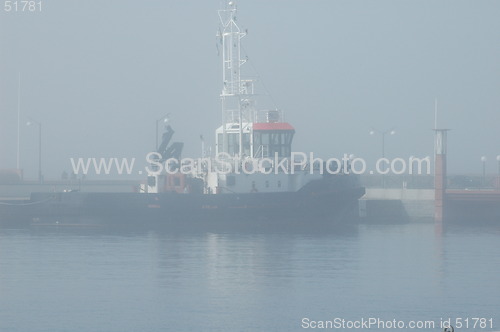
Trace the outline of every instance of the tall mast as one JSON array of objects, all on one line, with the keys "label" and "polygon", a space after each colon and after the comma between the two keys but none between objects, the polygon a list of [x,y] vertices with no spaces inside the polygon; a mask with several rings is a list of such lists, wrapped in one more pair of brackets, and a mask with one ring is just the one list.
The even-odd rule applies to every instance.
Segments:
[{"label": "tall mast", "polygon": [[242,32],[236,22],[237,7],[235,1],[229,1],[224,9],[218,11],[221,27],[218,33],[222,47],[222,73],[223,85],[221,93],[222,121],[223,131],[223,151],[228,153],[227,124],[239,124],[239,149],[238,154],[240,158],[243,153],[243,127],[245,123],[251,122],[252,115],[251,110],[248,104],[248,99],[245,95],[253,92],[252,82],[248,80],[241,80],[241,67],[245,64],[246,60],[241,58],[241,40],[247,33]]}]

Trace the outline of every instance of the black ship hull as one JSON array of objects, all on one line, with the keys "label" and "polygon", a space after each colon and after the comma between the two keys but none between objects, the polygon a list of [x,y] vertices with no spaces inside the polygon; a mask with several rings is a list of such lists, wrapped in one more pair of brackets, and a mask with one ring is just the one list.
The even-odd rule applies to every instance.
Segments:
[{"label": "black ship hull", "polygon": [[287,227],[293,224],[301,224],[307,227],[316,224],[331,224],[354,220],[357,216],[357,201],[364,193],[364,188],[353,188],[324,192],[307,191],[272,193],[218,194],[213,195],[166,193],[153,194],[135,193],[95,193],[73,192],[51,193],[33,193],[29,200],[12,203],[4,203],[0,205],[0,223],[5,224],[16,225],[61,226],[66,225],[77,226],[167,226],[203,227],[212,225],[233,226],[249,226],[253,227],[262,226]]}]

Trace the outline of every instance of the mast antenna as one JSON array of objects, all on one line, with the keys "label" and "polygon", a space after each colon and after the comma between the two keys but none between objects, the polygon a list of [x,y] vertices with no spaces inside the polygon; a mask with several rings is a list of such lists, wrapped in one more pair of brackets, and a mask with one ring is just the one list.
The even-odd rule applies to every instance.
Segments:
[{"label": "mast antenna", "polygon": [[237,6],[235,1],[228,1],[224,9],[218,11],[221,27],[217,34],[221,41],[222,45],[222,79],[223,83],[222,90],[220,95],[221,99],[223,135],[223,151],[228,153],[227,125],[238,126],[239,148],[237,152],[241,159],[243,152],[243,127],[248,123],[252,122],[253,114],[253,110],[248,101],[252,99],[247,95],[253,94],[253,82],[250,80],[242,80],[241,75],[241,67],[248,61],[242,57],[241,39],[246,36],[246,32],[242,32],[240,28],[236,22]]}]

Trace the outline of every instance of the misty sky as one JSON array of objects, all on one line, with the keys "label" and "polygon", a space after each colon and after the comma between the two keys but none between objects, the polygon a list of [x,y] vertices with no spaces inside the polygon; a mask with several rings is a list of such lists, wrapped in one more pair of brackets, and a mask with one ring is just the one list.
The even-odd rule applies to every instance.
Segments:
[{"label": "misty sky", "polygon": [[[500,0],[393,1],[321,0],[240,0],[238,22],[249,33],[242,42],[250,60],[279,108],[285,111],[286,119],[297,129],[293,151],[314,152],[323,157],[339,157],[346,151],[371,161],[381,155],[381,136],[369,136],[371,126],[383,130],[395,127],[397,134],[386,139],[386,156],[393,157],[425,156],[433,153],[434,99],[439,98],[439,126],[453,129],[449,135],[449,171],[456,173],[481,173],[481,155],[488,156],[488,172],[497,172],[496,156],[500,154]],[[170,112],[176,139],[185,142],[184,156],[198,157],[201,151],[200,133],[213,145],[215,128],[220,124],[221,59],[217,54],[215,34],[218,28],[217,9],[222,5],[219,0],[110,1],[43,0],[42,13],[8,13],[0,9],[0,168],[16,168],[17,106],[18,76],[21,72],[21,165],[27,179],[36,177],[38,164],[38,128],[25,126],[29,116],[42,123],[44,171],[46,178],[58,178],[63,171],[71,171],[70,157],[134,157],[142,161],[155,144],[155,120]]]}]

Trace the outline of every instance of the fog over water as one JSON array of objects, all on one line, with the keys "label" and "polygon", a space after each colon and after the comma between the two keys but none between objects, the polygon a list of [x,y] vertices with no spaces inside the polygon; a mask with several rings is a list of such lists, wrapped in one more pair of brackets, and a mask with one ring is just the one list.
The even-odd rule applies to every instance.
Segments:
[{"label": "fog over water", "polygon": [[[435,323],[434,328],[412,329],[422,331],[441,331],[440,322],[450,319],[454,326],[462,321],[461,331],[497,331],[499,324],[498,301],[500,293],[498,264],[491,264],[500,254],[498,226],[485,229],[459,228],[440,233],[431,224],[361,226],[351,230],[309,234],[271,233],[194,232],[186,234],[167,232],[100,232],[93,229],[0,230],[1,293],[0,308],[0,331],[83,331],[304,331],[303,318],[318,321],[341,319],[355,321],[371,317],[386,321],[396,320],[406,325],[411,321],[427,321]],[[404,329],[383,329],[373,325],[363,331],[399,331]],[[483,328],[472,328],[474,317],[483,319]]]},{"label": "fog over water", "polygon": [[[433,153],[431,128],[434,124],[434,102],[437,97],[439,108],[439,126],[453,129],[449,136],[449,170],[456,173],[481,173],[480,156],[488,156],[487,172],[496,173],[496,156],[500,154],[500,93],[500,1],[477,1],[368,1],[298,0],[286,1],[240,0],[238,4],[240,25],[249,31],[243,44],[252,66],[256,68],[276,104],[296,128],[294,151],[314,152],[321,156],[341,156],[345,151],[372,161],[381,155],[381,138],[368,135],[372,126],[382,131],[395,127],[397,134],[386,138],[386,155],[392,157],[427,156]],[[176,139],[185,142],[184,156],[198,157],[201,150],[199,135],[204,135],[208,145],[214,143],[214,131],[220,122],[221,59],[217,56],[216,39],[220,1],[82,1],[42,0],[43,10],[37,13],[0,11],[0,168],[16,168],[18,76],[21,75],[21,165],[27,179],[37,176],[38,134],[36,128],[24,126],[29,116],[43,124],[44,175],[49,179],[71,170],[70,157],[135,157],[140,160],[155,147],[155,120],[169,112]]]}]

